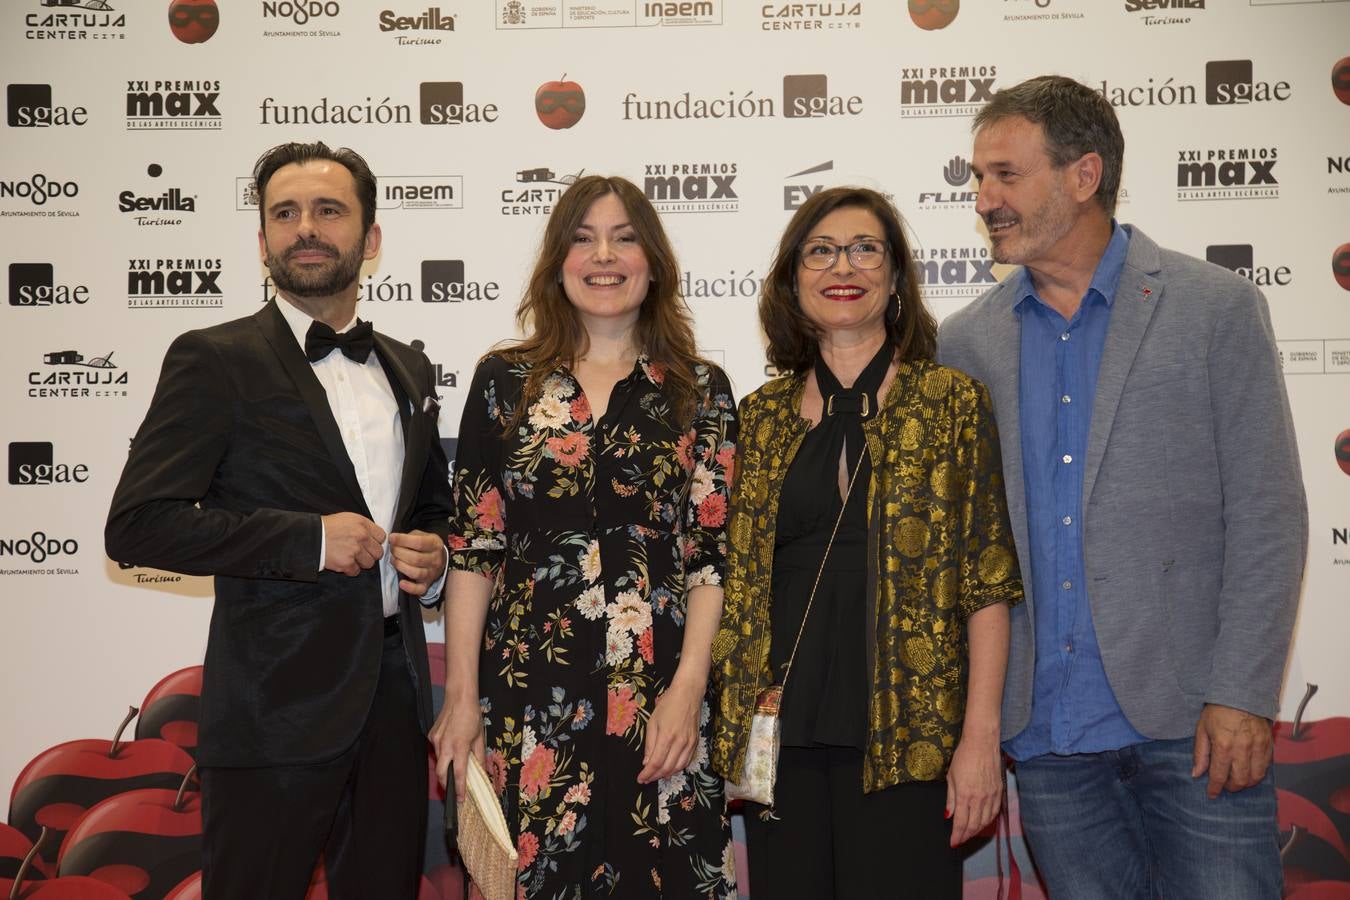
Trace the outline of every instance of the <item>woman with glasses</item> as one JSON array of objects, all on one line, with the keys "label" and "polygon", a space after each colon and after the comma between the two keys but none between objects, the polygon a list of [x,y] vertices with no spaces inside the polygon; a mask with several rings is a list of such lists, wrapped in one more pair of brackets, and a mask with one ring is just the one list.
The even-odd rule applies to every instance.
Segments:
[{"label": "woman with glasses", "polygon": [[690,316],[679,290],[680,268],[655,211],[642,192],[624,178],[588,176],[575,181],[554,207],[517,317],[526,338],[482,358],[466,398],[455,461],[456,510],[450,530],[451,571],[446,590],[446,678],[444,706],[432,732],[442,784],[452,759],[456,791],[462,796],[469,753],[484,761],[517,843],[519,897],[735,897],[730,829],[722,781],[708,766],[710,646],[721,615],[727,505],[736,433],[734,404],[724,372],[696,354]]},{"label": "woman with glasses", "polygon": [[1022,589],[1005,510],[998,442],[987,392],[977,381],[933,362],[936,324],[920,299],[915,269],[897,212],[882,194],[863,188],[833,188],[814,195],[792,216],[763,289],[759,309],[771,363],[783,374],[741,401],[739,462],[732,502],[725,610],[713,652],[720,693],[714,721],[713,767],[734,784],[743,784],[752,716],[778,699],[781,742],[772,808],[747,802],[747,850],[754,895],[816,898],[961,897],[961,859],[954,848],[990,823],[1002,803],[999,715],[1008,639],[1008,605],[1021,601]]}]

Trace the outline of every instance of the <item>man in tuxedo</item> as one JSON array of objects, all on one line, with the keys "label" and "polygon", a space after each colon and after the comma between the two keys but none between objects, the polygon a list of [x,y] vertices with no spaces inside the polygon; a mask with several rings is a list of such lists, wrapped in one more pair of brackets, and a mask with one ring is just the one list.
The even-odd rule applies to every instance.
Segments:
[{"label": "man in tuxedo", "polygon": [[279,295],[253,316],[180,335],[169,348],[150,408],[135,437],[109,513],[105,536],[109,557],[184,573],[215,576],[216,598],[206,651],[198,749],[204,817],[204,896],[210,900],[303,897],[319,854],[323,854],[331,898],[414,898],[418,890],[427,803],[425,731],[431,723],[430,679],[419,603],[439,598],[446,562],[444,539],[450,506],[446,458],[440,448],[432,369],[424,354],[377,332],[356,317],[359,268],[380,250],[375,178],[359,154],[315,144],[289,143],[265,152],[254,169],[262,222],[258,246]]},{"label": "man in tuxedo", "polygon": [[995,261],[1020,266],[999,285],[942,323],[938,357],[988,385],[998,423],[1010,519],[1028,589],[1027,602],[1011,612],[1011,644],[1002,715],[1003,748],[1015,760],[1024,832],[1051,896],[1252,900],[1280,897],[1281,871],[1272,762],[1272,731],[1306,555],[1307,515],[1293,425],[1266,301],[1253,283],[1228,270],[1158,246],[1141,229],[1114,220],[1125,145],[1113,108],[1097,91],[1066,78],[1046,75],[1002,90],[976,116],[972,166],[980,185],[976,210],[986,223]]}]

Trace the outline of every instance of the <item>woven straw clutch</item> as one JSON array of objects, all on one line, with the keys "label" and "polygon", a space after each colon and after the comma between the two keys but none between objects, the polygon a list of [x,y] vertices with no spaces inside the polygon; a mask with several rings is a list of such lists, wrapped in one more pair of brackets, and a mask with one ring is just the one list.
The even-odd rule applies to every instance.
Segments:
[{"label": "woven straw clutch", "polygon": [[464,801],[458,805],[457,846],[465,867],[486,900],[517,900],[516,881],[518,856],[497,797],[482,765],[474,754],[470,753]]}]

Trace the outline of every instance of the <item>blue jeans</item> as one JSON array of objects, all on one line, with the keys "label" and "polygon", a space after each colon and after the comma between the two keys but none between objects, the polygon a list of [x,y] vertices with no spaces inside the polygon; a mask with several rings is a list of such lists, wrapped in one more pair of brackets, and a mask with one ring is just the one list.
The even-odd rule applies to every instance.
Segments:
[{"label": "blue jeans", "polygon": [[1048,754],[1015,764],[1024,833],[1052,900],[1156,900],[1279,900],[1283,886],[1272,766],[1261,783],[1235,794],[1226,792],[1211,801],[1206,795],[1207,777],[1190,778],[1194,739],[1148,741],[1114,751],[1064,756]]}]

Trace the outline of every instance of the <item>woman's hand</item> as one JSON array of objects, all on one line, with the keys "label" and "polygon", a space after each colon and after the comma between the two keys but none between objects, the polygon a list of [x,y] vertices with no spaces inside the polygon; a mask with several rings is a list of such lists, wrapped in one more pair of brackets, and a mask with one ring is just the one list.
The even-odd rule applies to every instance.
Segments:
[{"label": "woman's hand", "polygon": [[947,775],[947,814],[953,820],[951,846],[956,847],[977,834],[995,818],[1001,809],[1003,793],[1002,761],[997,734],[977,737],[964,733],[956,748]]},{"label": "woman's hand", "polygon": [[439,783],[446,787],[448,767],[453,760],[456,803],[464,798],[469,754],[473,753],[482,764],[485,754],[485,739],[481,707],[476,697],[462,696],[457,700],[452,700],[452,693],[447,689],[445,702],[430,732],[430,736],[437,758],[436,770]]},{"label": "woman's hand", "polygon": [[697,746],[699,721],[702,701],[706,688],[706,679],[684,678],[678,671],[670,687],[657,699],[655,708],[647,721],[642,770],[638,773],[637,782],[646,784],[672,775],[686,767],[692,760]]}]

